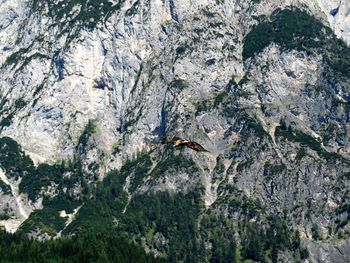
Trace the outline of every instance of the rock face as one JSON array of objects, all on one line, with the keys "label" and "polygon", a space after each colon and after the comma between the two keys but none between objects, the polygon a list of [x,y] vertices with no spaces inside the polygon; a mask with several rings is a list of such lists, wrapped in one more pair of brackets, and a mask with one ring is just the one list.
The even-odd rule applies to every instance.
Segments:
[{"label": "rock face", "polygon": [[[323,262],[349,262],[349,229],[350,117],[349,91],[350,75],[350,6],[347,1],[297,0],[278,1],[260,0],[242,1],[212,0],[190,1],[175,0],[63,1],[4,1],[0,5],[0,134],[0,166],[2,170],[0,184],[0,222],[13,232],[25,221],[21,228],[29,233],[41,232],[52,236],[73,233],[79,224],[84,225],[83,214],[91,208],[85,199],[98,199],[94,189],[104,177],[110,178],[118,168],[125,200],[121,201],[120,213],[107,222],[120,221],[135,209],[138,196],[167,192],[178,194],[187,198],[194,189],[200,189],[201,202],[195,203],[199,208],[196,220],[203,223],[210,216],[222,216],[234,224],[231,239],[241,244],[250,239],[243,233],[252,224],[258,225],[267,237],[271,226],[277,223],[271,217],[282,218],[291,233],[298,233],[305,250],[299,245],[300,255],[293,254],[293,240],[275,252],[264,252],[269,260]],[[147,234],[129,232],[138,236],[145,248],[176,261],[176,255],[171,254],[173,235],[152,228]],[[161,140],[175,135],[201,142],[211,153],[199,154],[187,149],[177,152],[160,145]],[[196,236],[205,251],[212,251],[202,261],[209,261],[215,250],[214,238],[197,228]],[[136,170],[124,174],[126,159],[134,159]],[[261,257],[242,249],[245,258],[261,262]],[[59,223],[53,228],[44,216],[51,212]],[[66,214],[78,214],[67,223],[59,212],[64,210]],[[149,154],[150,159],[140,157],[140,152]]]}]

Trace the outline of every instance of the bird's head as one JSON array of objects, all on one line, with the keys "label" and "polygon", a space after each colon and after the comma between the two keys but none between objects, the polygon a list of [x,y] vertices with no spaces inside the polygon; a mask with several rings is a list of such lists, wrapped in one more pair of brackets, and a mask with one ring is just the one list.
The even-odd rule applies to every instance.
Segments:
[{"label": "bird's head", "polygon": [[172,141],[175,142],[179,140],[183,140],[179,137],[175,136],[176,137],[173,137]]},{"label": "bird's head", "polygon": [[176,146],[178,146],[184,141],[181,139],[177,139],[179,140],[174,141],[174,145]]}]

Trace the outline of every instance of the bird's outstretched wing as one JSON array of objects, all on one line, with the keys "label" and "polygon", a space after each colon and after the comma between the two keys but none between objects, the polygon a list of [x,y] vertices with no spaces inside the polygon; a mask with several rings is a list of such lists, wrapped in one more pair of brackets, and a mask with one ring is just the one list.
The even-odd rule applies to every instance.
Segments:
[{"label": "bird's outstretched wing", "polygon": [[210,152],[203,147],[203,146],[198,143],[190,141],[188,142],[186,142],[186,146],[196,151],[201,152]]},{"label": "bird's outstretched wing", "polygon": [[167,138],[163,138],[161,142],[163,144],[173,144],[175,147],[176,142],[180,141],[184,141],[180,138],[178,137],[174,137],[170,140],[165,139]]},{"label": "bird's outstretched wing", "polygon": [[165,139],[161,142],[164,144],[172,144],[174,148],[184,147],[185,146],[189,148],[198,152],[210,152],[203,147],[203,146],[196,142],[192,141],[185,140],[178,137],[174,137],[172,140],[168,141]]}]

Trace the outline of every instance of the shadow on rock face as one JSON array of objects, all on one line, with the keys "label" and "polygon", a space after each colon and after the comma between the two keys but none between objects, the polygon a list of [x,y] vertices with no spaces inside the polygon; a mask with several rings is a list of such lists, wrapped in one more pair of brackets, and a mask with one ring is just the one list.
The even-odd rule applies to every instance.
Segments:
[{"label": "shadow on rock face", "polygon": [[339,5],[338,7],[330,11],[330,13],[332,16],[336,16],[338,14],[339,10]]}]

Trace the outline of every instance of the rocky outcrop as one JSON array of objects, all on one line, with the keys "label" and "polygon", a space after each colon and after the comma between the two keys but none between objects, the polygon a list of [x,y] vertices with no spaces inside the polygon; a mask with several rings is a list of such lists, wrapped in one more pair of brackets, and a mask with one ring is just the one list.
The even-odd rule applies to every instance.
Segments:
[{"label": "rocky outcrop", "polygon": [[[203,199],[206,208],[235,218],[223,200],[231,200],[233,188],[246,197],[263,203],[267,213],[274,214],[286,213],[285,219],[292,228],[298,230],[309,249],[311,261],[319,262],[346,261],[346,249],[339,251],[334,243],[339,237],[345,245],[349,231],[347,218],[349,212],[345,205],[349,198],[347,191],[350,158],[349,139],[349,77],[346,60],[350,58],[348,45],[350,40],[349,5],[346,1],[321,1],[299,0],[277,1],[184,1],[180,0],[128,1],[64,1],[2,1],[0,15],[0,137],[8,136],[18,142],[37,167],[44,163],[52,165],[62,161],[74,163],[62,165],[62,179],[38,186],[33,202],[69,193],[78,200],[81,193],[90,194],[87,185],[93,186],[110,171],[121,168],[125,160],[145,150],[154,158],[145,178],[137,187],[125,186],[130,199],[138,193],[166,191],[187,193],[191,187],[203,186]],[[162,139],[176,135],[196,140],[211,152],[203,155],[184,150],[184,156],[192,160],[196,167],[193,171],[170,169],[155,180],[152,175],[164,158],[164,150],[159,144]],[[21,214],[21,206],[28,206],[29,202],[21,199],[18,187],[19,181],[6,181],[9,176],[2,174],[0,211],[4,211],[6,203],[17,220],[16,228],[27,218],[34,207]],[[309,24],[299,27],[298,18],[304,17]],[[294,37],[284,42],[281,32]],[[46,176],[45,169],[29,168]],[[316,227],[322,235],[314,237]],[[130,175],[128,180],[137,177]]]}]

